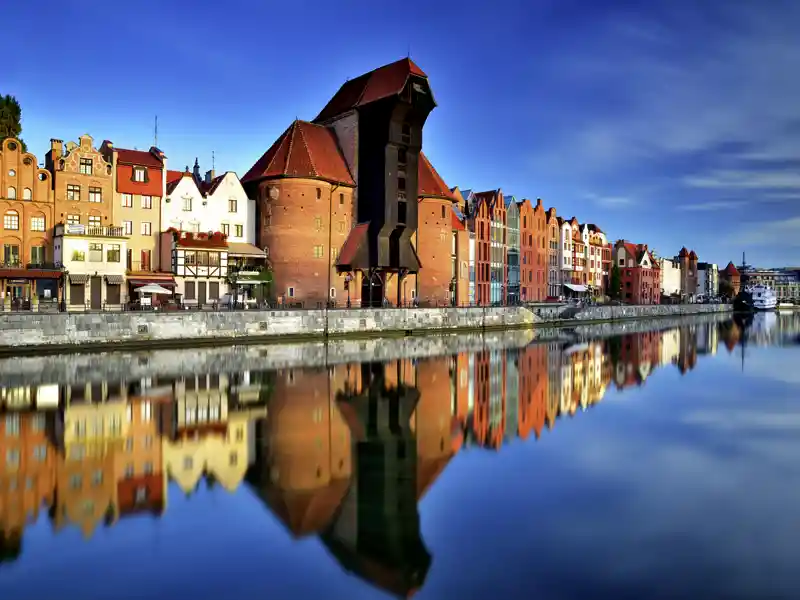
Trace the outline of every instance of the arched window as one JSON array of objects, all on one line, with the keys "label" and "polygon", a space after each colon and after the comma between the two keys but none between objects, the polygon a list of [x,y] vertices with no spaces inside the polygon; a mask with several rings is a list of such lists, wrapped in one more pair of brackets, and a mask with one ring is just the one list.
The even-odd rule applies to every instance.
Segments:
[{"label": "arched window", "polygon": [[31,189],[27,187],[23,189],[23,200],[32,200],[32,193]]},{"label": "arched window", "polygon": [[19,230],[19,213],[13,210],[10,210],[5,213],[3,223],[4,229],[9,230]]},{"label": "arched window", "polygon": [[9,186],[7,195],[8,199],[14,200],[17,196],[16,195],[16,188],[12,186]]}]

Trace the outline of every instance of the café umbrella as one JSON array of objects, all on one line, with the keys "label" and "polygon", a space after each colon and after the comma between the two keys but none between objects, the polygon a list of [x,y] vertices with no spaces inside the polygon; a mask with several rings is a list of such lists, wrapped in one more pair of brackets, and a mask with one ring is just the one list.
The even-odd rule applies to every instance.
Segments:
[{"label": "caf\u00e9 umbrella", "polygon": [[169,295],[173,292],[157,284],[148,284],[143,286],[136,289],[136,293],[141,294],[150,294]]}]

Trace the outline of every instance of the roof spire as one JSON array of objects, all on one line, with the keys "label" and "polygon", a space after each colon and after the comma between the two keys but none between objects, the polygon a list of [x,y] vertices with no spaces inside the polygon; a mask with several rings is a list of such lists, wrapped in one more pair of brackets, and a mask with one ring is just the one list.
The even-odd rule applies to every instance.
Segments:
[{"label": "roof spire", "polygon": [[194,177],[198,180],[200,180],[200,170],[199,163],[197,158],[196,156],[195,161],[193,168],[193,173]]}]

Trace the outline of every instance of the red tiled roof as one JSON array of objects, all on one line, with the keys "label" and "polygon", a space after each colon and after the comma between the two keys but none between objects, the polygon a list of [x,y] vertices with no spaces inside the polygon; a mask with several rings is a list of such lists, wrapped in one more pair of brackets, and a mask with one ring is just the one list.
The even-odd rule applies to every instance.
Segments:
[{"label": "red tiled roof", "polygon": [[117,160],[118,164],[123,164],[159,168],[163,167],[163,162],[150,151],[145,151],[122,149],[117,149]]},{"label": "red tiled roof", "polygon": [[366,237],[369,225],[369,222],[357,224],[350,232],[340,252],[337,264],[345,266],[352,265],[357,251]]},{"label": "red tiled roof", "polygon": [[184,171],[167,170],[166,176],[167,184],[175,181],[179,181],[184,175]]},{"label": "red tiled roof", "polygon": [[442,198],[455,202],[455,197],[441,177],[424,154],[421,151],[419,155],[418,172],[418,198]]},{"label": "red tiled roof", "polygon": [[738,270],[733,263],[734,262],[729,262],[729,263],[723,271],[726,275],[731,276],[736,276],[740,275]]},{"label": "red tiled roof", "polygon": [[191,173],[187,171],[183,172],[179,171],[167,170],[167,185],[166,194],[168,195],[174,192],[175,189],[184,177],[191,177]]},{"label": "red tiled roof", "polygon": [[427,78],[426,74],[409,58],[404,58],[400,60],[381,67],[344,83],[315,119],[314,122],[323,122],[361,106],[398,94],[402,91],[410,75]]},{"label": "red tiled roof", "polygon": [[325,127],[303,121],[296,120],[261,157],[242,178],[242,182],[255,181],[264,179],[290,177],[319,179],[350,186],[356,186],[332,131]]}]

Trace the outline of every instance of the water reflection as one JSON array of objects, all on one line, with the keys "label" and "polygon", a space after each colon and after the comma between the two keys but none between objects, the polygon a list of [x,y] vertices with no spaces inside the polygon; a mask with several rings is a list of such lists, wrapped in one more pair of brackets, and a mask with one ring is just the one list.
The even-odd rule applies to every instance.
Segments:
[{"label": "water reflection", "polygon": [[0,389],[0,562],[22,561],[26,528],[46,517],[54,528],[53,551],[59,551],[59,531],[74,526],[90,545],[98,527],[115,527],[121,520],[144,513],[167,520],[169,494],[194,494],[200,486],[220,486],[231,494],[243,486],[253,491],[293,538],[317,536],[342,568],[392,595],[406,596],[423,587],[433,559],[421,532],[418,504],[459,452],[499,451],[517,439],[535,438],[600,403],[608,390],[642,386],[657,369],[674,369],[682,375],[698,367],[700,356],[716,353],[721,346],[732,353],[740,342],[756,344],[798,338],[800,315],[770,316],[747,322],[704,323],[565,346],[555,343],[426,359],[343,365],[328,368],[198,375],[186,378],[99,382]]}]

